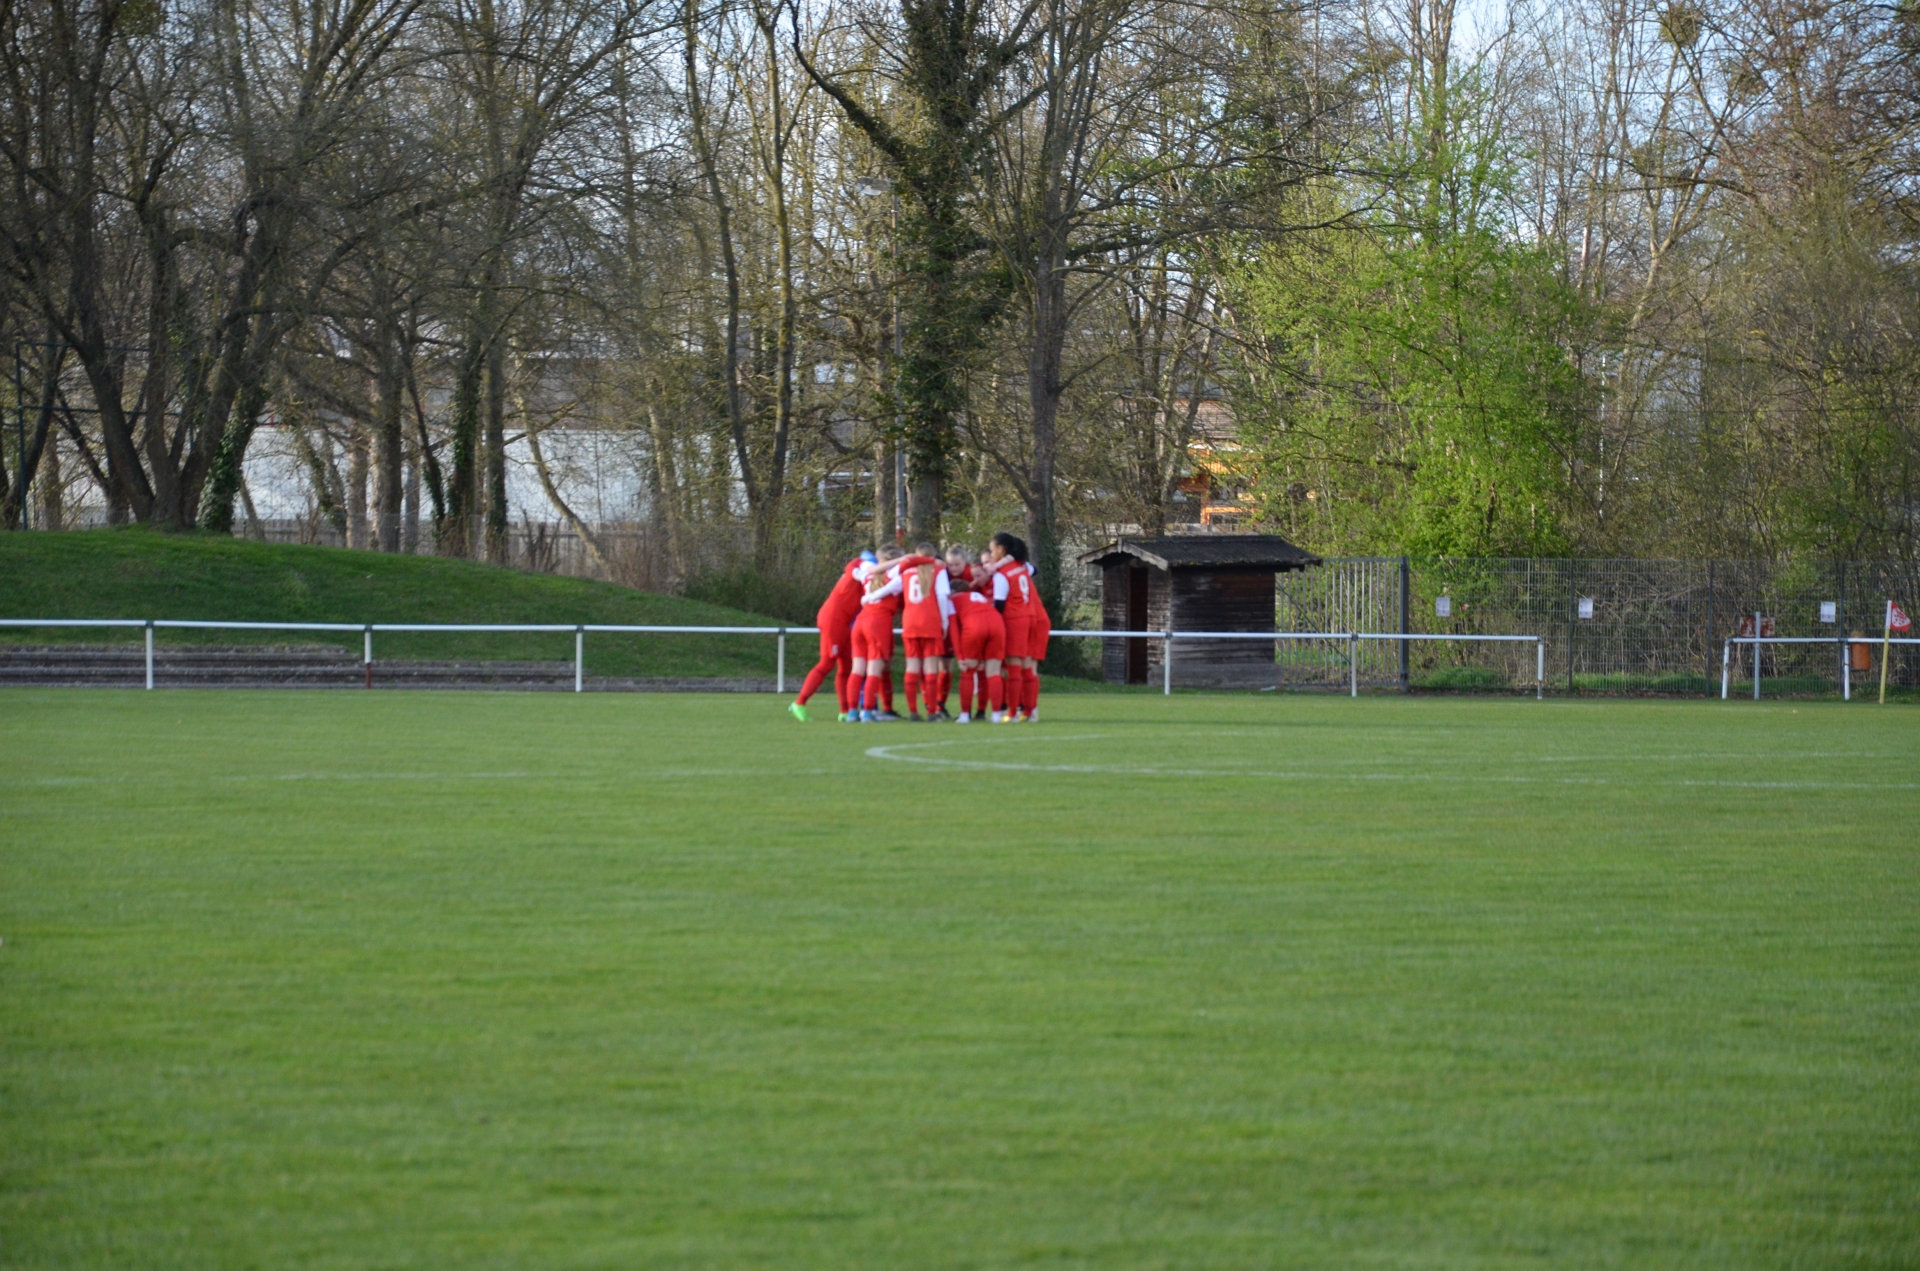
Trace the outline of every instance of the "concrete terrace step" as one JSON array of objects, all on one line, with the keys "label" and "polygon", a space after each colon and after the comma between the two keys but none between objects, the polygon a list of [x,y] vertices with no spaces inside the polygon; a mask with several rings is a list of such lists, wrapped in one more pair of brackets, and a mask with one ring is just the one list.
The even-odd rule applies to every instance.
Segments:
[{"label": "concrete terrace step", "polygon": [[[349,650],[324,647],[157,647],[155,651],[155,688],[308,688],[359,689],[367,686],[363,663]],[[144,648],[135,646],[0,646],[0,686],[79,687],[143,687],[145,682]],[[573,664],[567,661],[462,661],[375,660],[371,685],[377,689],[463,689],[539,691],[572,691],[574,683]],[[737,677],[587,677],[587,691],[694,692],[774,692],[774,681]]]}]

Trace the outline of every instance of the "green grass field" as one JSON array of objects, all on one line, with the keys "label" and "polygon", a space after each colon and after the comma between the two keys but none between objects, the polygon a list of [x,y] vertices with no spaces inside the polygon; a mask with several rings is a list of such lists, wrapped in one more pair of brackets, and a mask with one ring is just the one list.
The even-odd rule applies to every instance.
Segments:
[{"label": "green grass field", "polygon": [[1037,727],[799,726],[769,697],[3,691],[0,701],[0,1264],[10,1268],[1708,1268],[1913,1268],[1920,1250],[1920,714],[1825,705],[1080,694],[1050,698]]}]

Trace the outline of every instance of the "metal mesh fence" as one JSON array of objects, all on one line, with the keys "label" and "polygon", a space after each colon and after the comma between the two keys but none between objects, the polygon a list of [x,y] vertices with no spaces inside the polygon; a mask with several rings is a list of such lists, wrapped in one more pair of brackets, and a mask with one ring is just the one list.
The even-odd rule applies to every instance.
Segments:
[{"label": "metal mesh fence", "polygon": [[[1763,694],[1837,693],[1847,633],[1878,637],[1889,598],[1911,611],[1920,594],[1920,568],[1896,562],[1799,562],[1485,558],[1332,558],[1314,570],[1279,577],[1276,618],[1280,630],[1542,635],[1546,639],[1548,691],[1579,693],[1718,695],[1724,640],[1750,631],[1758,613],[1763,635],[1822,638],[1821,644],[1765,646],[1760,661]],[[1526,647],[1476,644],[1368,642],[1361,648],[1360,683],[1373,688],[1532,690],[1532,650]],[[1344,687],[1345,655],[1281,640],[1276,655],[1288,686]],[[1906,690],[1920,685],[1920,651],[1895,647],[1887,664],[1889,684]],[[1878,646],[1857,659],[1855,676],[1878,673]],[[1750,651],[1735,652],[1736,675],[1751,677]]]}]

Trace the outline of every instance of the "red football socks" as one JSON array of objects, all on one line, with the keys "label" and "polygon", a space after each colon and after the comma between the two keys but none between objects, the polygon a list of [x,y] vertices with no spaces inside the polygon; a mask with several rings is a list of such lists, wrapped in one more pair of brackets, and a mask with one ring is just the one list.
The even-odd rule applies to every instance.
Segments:
[{"label": "red football socks", "polygon": [[852,678],[850,669],[843,663],[837,667],[835,677],[836,695],[841,712],[848,712],[855,708],[855,697],[851,682]]},{"label": "red football socks", "polygon": [[894,689],[890,663],[881,679],[881,690],[883,706],[886,711],[892,712],[894,707]]},{"label": "red football socks", "polygon": [[817,665],[810,670],[796,699],[799,704],[804,705],[821,685],[831,664],[823,663]]},{"label": "red football socks", "polygon": [[972,712],[974,695],[974,682],[975,672],[964,670],[960,673],[958,688],[959,693],[960,714],[970,716]]},{"label": "red football socks", "polygon": [[1004,709],[1005,697],[1005,680],[1003,676],[995,676],[989,675],[987,679],[987,688],[990,705],[993,711],[998,712]]},{"label": "red football socks", "polygon": [[904,685],[906,700],[910,713],[917,713],[922,680],[921,674],[916,672],[906,672],[904,679]]}]

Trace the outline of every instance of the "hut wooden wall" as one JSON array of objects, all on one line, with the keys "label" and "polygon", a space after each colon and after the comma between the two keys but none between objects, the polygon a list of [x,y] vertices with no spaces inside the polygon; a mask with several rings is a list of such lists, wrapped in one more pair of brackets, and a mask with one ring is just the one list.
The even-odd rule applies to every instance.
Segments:
[{"label": "hut wooden wall", "polygon": [[[1106,630],[1127,630],[1128,589],[1128,564],[1124,560],[1120,563],[1107,565],[1103,570],[1102,603],[1102,628]],[[1102,679],[1108,683],[1126,683],[1127,640],[1104,639],[1102,643]]]},{"label": "hut wooden wall", "polygon": [[[1177,571],[1172,578],[1173,630],[1270,632],[1275,629],[1275,575],[1271,569],[1220,568]],[[1275,683],[1274,648],[1270,642],[1252,640],[1175,642],[1174,682],[1191,685],[1241,685]]]},{"label": "hut wooden wall", "polygon": [[[1272,632],[1275,628],[1275,572],[1269,568],[1180,569],[1172,573],[1148,566],[1144,571],[1148,584],[1145,630]],[[1270,641],[1175,641],[1174,683],[1192,686],[1244,686],[1277,683]],[[1129,621],[1129,573],[1138,563],[1122,561],[1103,569],[1102,625],[1109,629],[1138,629],[1136,621]],[[1103,640],[1102,677],[1109,683],[1127,683],[1128,639]],[[1163,673],[1164,644],[1157,641],[1146,641],[1147,683],[1158,683]]]}]

